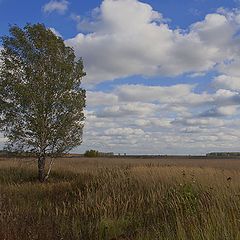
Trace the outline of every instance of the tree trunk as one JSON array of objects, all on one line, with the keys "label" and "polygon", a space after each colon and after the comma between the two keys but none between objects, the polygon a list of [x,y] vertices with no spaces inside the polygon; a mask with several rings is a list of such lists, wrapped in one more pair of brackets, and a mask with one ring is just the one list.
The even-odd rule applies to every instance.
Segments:
[{"label": "tree trunk", "polygon": [[46,159],[45,155],[40,155],[38,158],[38,178],[40,182],[44,182],[45,180],[45,165]]}]

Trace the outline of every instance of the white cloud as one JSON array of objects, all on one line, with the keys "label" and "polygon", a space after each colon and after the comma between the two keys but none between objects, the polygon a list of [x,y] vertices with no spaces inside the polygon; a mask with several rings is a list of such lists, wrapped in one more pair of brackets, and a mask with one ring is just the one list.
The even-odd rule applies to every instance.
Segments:
[{"label": "white cloud", "polygon": [[200,117],[217,117],[230,116],[234,115],[237,111],[237,107],[235,106],[222,106],[220,107],[215,107],[204,112],[200,114]]},{"label": "white cloud", "polygon": [[161,13],[154,11],[150,5],[134,0],[104,0],[99,8],[95,9],[93,15],[92,19],[83,19],[78,17],[78,27],[91,31],[87,34],[79,33],[76,37],[67,40],[66,43],[74,48],[78,56],[83,57],[88,75],[84,82],[91,84],[96,84],[100,82],[135,75],[153,76],[151,75],[174,76],[189,73],[195,75],[201,73],[201,74],[223,64],[234,57],[235,47],[236,46],[234,37],[239,28],[238,19],[240,15],[236,12],[229,14],[229,12],[220,12],[207,15],[204,20],[193,24],[187,30],[172,29],[167,25]]},{"label": "white cloud", "polygon": [[199,22],[196,23],[191,26],[191,32],[197,34],[201,40],[207,44],[217,48],[220,50],[218,47],[224,46],[234,40],[232,38],[235,33],[236,29],[236,28],[235,24],[232,24],[226,16],[216,13],[212,14],[208,14],[203,21]]},{"label": "white cloud", "polygon": [[97,114],[97,116],[106,118],[107,117],[119,117],[135,115],[136,116],[147,115],[145,114],[150,115],[157,111],[158,107],[157,105],[148,103],[135,102],[133,103],[128,103],[116,105],[108,107],[106,107],[102,110],[100,110]]},{"label": "white cloud", "polygon": [[102,106],[113,105],[117,103],[118,101],[118,96],[117,96],[112,93],[107,93],[99,91],[98,92],[88,91],[87,92],[87,106],[91,106],[90,107],[102,105]]},{"label": "white cloud", "polygon": [[225,75],[220,75],[216,77],[213,82],[213,86],[217,88],[221,88],[229,90],[233,90],[240,91],[240,76],[238,77],[229,76]]},{"label": "white cloud", "polygon": [[218,119],[209,117],[207,118],[195,118],[183,119],[179,119],[174,122],[172,123],[174,123],[187,126],[191,126],[206,127],[219,127],[224,126],[225,122],[223,119]]},{"label": "white cloud", "polygon": [[238,60],[238,56],[235,56],[235,59],[230,60],[232,61],[227,61],[218,66],[218,68],[219,72],[223,74],[224,75],[238,77],[240,77],[240,61]]},{"label": "white cloud", "polygon": [[226,116],[230,116],[236,113],[237,111],[237,107],[235,106],[222,106],[218,108],[218,112],[224,116],[224,115]]},{"label": "white cloud", "polygon": [[176,103],[184,105],[185,104],[190,105],[188,104],[197,105],[203,103],[209,102],[213,101],[212,96],[206,93],[198,94],[194,93],[193,91],[195,87],[194,85],[184,84],[179,84],[171,86],[155,86],[133,85],[124,85],[117,87],[116,91],[118,95],[121,100],[130,101],[146,101],[150,102],[157,101],[162,104],[172,103],[172,104]]},{"label": "white cloud", "polygon": [[149,127],[153,126],[167,128],[171,127],[171,125],[172,119],[166,118],[148,118],[146,119],[139,119],[135,120],[135,122],[136,126],[143,127]]},{"label": "white cloud", "polygon": [[51,1],[44,5],[43,7],[43,11],[46,13],[51,13],[56,11],[57,12],[61,14],[64,14],[68,9],[69,2],[66,0],[59,0],[61,1],[55,0],[51,0]]},{"label": "white cloud", "polygon": [[81,149],[95,148],[102,151],[124,152],[138,154],[183,154],[190,153],[201,154],[210,151],[232,151],[237,150],[240,143],[240,131],[239,118],[240,112],[238,107],[240,100],[238,92],[234,90],[218,88],[212,93],[195,93],[195,85],[186,84],[182,84],[170,86],[148,86],[140,85],[126,84],[114,87],[111,93],[91,90],[87,92],[88,103],[88,107],[91,111],[88,110],[86,116],[86,125],[84,131],[84,143],[81,147]]},{"label": "white cloud", "polygon": [[141,129],[125,128],[112,128],[105,130],[104,134],[105,133],[106,135],[115,136],[126,136],[128,137],[132,135],[137,135],[137,136],[145,134],[143,133],[145,132]]}]

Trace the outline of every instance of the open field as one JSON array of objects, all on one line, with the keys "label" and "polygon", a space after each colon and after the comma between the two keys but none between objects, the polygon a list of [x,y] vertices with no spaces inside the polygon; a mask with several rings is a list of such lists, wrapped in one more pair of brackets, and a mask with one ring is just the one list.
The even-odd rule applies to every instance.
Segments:
[{"label": "open field", "polygon": [[51,177],[47,183],[43,184],[38,183],[36,179],[36,163],[30,159],[0,159],[0,239],[11,240],[110,240],[130,239],[135,240],[175,239],[214,240],[236,240],[240,238],[240,159],[206,159],[174,158],[149,159],[135,158],[96,158],[92,159],[80,158],[68,158],[56,160]]}]

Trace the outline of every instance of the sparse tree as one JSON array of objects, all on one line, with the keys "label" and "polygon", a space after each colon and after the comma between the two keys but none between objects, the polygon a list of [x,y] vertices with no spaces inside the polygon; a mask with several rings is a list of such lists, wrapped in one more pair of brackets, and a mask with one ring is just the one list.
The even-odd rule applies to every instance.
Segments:
[{"label": "sparse tree", "polygon": [[65,46],[63,39],[57,36],[42,24],[28,24],[23,28],[14,25],[10,27],[9,36],[2,37],[3,50],[1,51],[0,62],[0,126],[8,140],[6,147],[12,150],[33,152],[38,159],[38,177],[41,182],[45,181],[46,177],[46,157],[50,156],[53,158],[69,151],[82,143],[82,133],[84,117],[83,109],[85,106],[85,91],[80,86],[82,77],[85,76],[82,59],[76,60],[73,48]]}]

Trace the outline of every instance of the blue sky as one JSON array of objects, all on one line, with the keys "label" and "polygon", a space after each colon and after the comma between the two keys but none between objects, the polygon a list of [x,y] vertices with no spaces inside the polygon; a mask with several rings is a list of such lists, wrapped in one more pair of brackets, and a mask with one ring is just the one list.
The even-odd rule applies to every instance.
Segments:
[{"label": "blue sky", "polygon": [[[42,0],[35,1],[27,0],[18,1],[16,0],[0,0],[0,34],[8,34],[8,25],[14,23],[22,26],[28,22],[34,23],[35,22],[42,22],[49,26],[57,28],[62,34],[64,38],[73,37],[77,32],[75,23],[70,16],[72,13],[83,16],[88,16],[94,8],[99,7],[102,2],[101,0],[71,0],[66,15],[59,15],[55,13],[51,14],[43,14],[42,7],[50,1]],[[220,7],[231,9],[236,8],[240,6],[240,1],[228,0],[219,0],[215,1],[205,0],[170,0],[166,1],[162,0],[150,0],[141,2],[147,3],[152,6],[154,10],[161,12],[165,17],[171,19],[170,26],[175,27],[186,28],[191,24],[202,19],[209,13],[215,12]]]},{"label": "blue sky", "polygon": [[142,0],[113,0],[95,1],[73,0],[40,0],[36,1],[26,0],[19,1],[13,0],[0,0],[0,35],[8,34],[9,24],[16,24],[22,27],[27,23],[43,23],[49,28],[64,39],[66,44],[74,48],[77,57],[83,57],[87,74],[83,81],[83,85],[87,90],[86,126],[85,126],[83,143],[75,152],[82,152],[90,148],[118,153],[145,154],[203,154],[210,151],[239,151],[240,141],[239,121],[240,85],[240,40],[239,36],[240,26],[240,0],[220,0],[216,1],[204,0]]}]

